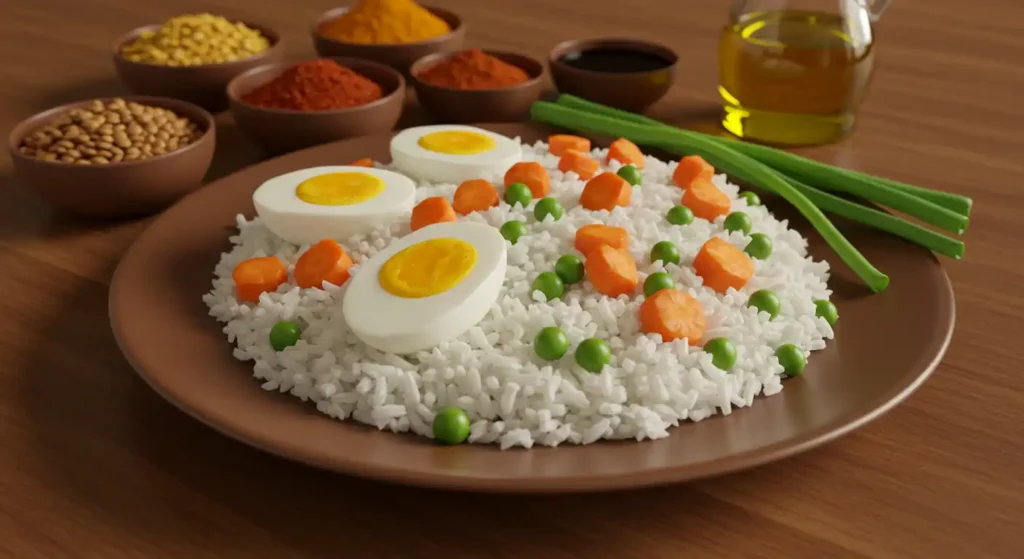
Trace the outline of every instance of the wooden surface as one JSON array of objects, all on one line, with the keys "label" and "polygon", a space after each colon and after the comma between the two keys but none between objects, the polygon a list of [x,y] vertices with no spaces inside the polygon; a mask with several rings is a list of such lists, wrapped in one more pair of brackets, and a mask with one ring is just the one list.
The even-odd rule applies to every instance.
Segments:
[{"label": "wooden surface", "polygon": [[[909,182],[962,192],[976,200],[965,260],[945,263],[956,290],[959,321],[946,359],[926,385],[895,411],[831,445],[761,469],[685,486],[618,494],[546,498],[461,495],[389,486],[331,475],[275,459],[228,440],[166,405],[136,377],[115,346],[106,318],[106,292],[117,258],[147,223],[86,224],[53,213],[32,195],[16,187],[6,155],[0,163],[0,469],[0,558],[431,557],[922,557],[1021,557],[1024,552],[1024,373],[1020,359],[1024,284],[1019,213],[1024,207],[1024,68],[1021,63],[1024,5],[1017,0],[986,0],[975,10],[955,0],[896,1],[879,27],[878,70],[855,135],[838,146],[808,152],[821,159]],[[461,13],[469,25],[469,43],[543,55],[558,39],[639,34],[681,50],[683,75],[673,93],[653,111],[657,117],[699,127],[714,123],[717,31],[727,16],[726,0],[617,2],[521,0],[517,2],[437,1]],[[112,40],[127,29],[185,11],[239,9],[238,1],[6,0],[0,3],[0,121],[5,131],[22,118],[60,102],[120,92],[107,51]],[[312,55],[307,25],[333,1],[276,2],[257,0],[245,3],[246,15],[277,27],[294,56]],[[222,116],[212,179],[257,161],[257,151]]]}]

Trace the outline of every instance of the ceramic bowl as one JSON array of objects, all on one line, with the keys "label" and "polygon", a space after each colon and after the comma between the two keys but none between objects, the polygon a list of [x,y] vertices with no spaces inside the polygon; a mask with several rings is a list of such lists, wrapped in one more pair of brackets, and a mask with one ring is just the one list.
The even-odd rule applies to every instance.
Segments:
[{"label": "ceramic bowl", "polygon": [[362,58],[379,62],[395,68],[407,77],[410,66],[416,61],[430,54],[452,52],[461,49],[464,38],[466,27],[459,16],[449,10],[428,6],[424,7],[448,23],[451,29],[449,33],[435,38],[417,42],[397,44],[366,44],[346,42],[321,36],[318,31],[323,24],[340,16],[350,9],[346,6],[332,9],[322,14],[316,21],[311,31],[316,52],[322,57],[349,57]]},{"label": "ceramic bowl", "polygon": [[[610,38],[606,39],[572,40],[561,43],[551,50],[548,61],[549,69],[556,87],[560,92],[579,96],[596,102],[632,112],[642,112],[658,101],[669,91],[677,75],[678,56],[673,50],[659,44],[633,39]],[[573,68],[561,60],[567,54],[598,48],[610,48],[626,49],[655,54],[670,62],[667,66],[653,71],[624,73],[602,72]]]},{"label": "ceramic bowl", "polygon": [[415,62],[410,68],[411,78],[419,103],[439,121],[449,123],[496,122],[507,122],[527,120],[531,106],[543,93],[542,77],[544,70],[543,65],[537,60],[527,56],[509,52],[485,50],[485,53],[524,70],[531,78],[527,81],[513,86],[496,89],[460,89],[437,85],[417,79],[417,75],[458,53],[440,53],[429,55]]},{"label": "ceramic bowl", "polygon": [[[53,206],[78,215],[103,218],[140,216],[158,212],[198,187],[210,166],[216,142],[215,122],[211,114],[198,106],[181,100],[146,96],[124,96],[124,100],[169,109],[195,122],[205,132],[198,140],[178,150],[152,158],[99,165],[81,165],[47,161],[24,155],[18,149],[24,138],[70,110],[88,106],[92,100],[69,103],[37,114],[16,125],[9,135],[8,148],[17,181],[33,190]],[[101,101],[108,102],[114,98],[106,98]]]},{"label": "ceramic bowl", "polygon": [[403,111],[406,81],[398,71],[388,66],[371,61],[355,58],[336,57],[331,59],[341,65],[349,68],[375,82],[382,87],[383,98],[365,105],[342,109],[310,112],[265,108],[241,100],[246,94],[275,78],[295,64],[290,62],[278,62],[254,68],[232,80],[227,88],[231,112],[239,128],[255,143],[267,153],[276,155],[324,143],[393,130]]},{"label": "ceramic bowl", "polygon": [[177,98],[193,103],[213,112],[221,111],[229,107],[224,89],[232,79],[254,67],[282,59],[282,42],[278,33],[266,26],[245,21],[246,25],[259,31],[271,42],[271,47],[262,53],[243,59],[225,63],[190,66],[168,66],[130,61],[120,54],[122,47],[139,37],[143,32],[159,30],[160,24],[138,27],[115,41],[112,55],[118,77],[125,86],[136,94]]}]

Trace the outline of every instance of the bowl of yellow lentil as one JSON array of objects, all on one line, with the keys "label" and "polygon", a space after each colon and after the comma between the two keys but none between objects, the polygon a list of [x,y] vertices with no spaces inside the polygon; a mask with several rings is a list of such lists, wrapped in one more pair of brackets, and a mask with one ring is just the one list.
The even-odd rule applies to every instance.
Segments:
[{"label": "bowl of yellow lentil", "polygon": [[173,17],[161,24],[148,25],[134,29],[118,39],[113,46],[113,61],[119,78],[126,87],[136,94],[168,97],[185,100],[212,111],[220,111],[227,108],[226,85],[236,76],[256,66],[280,59],[282,53],[280,36],[267,26],[210,14],[192,14]]},{"label": "bowl of yellow lentil", "polygon": [[344,6],[325,11],[315,22],[311,31],[315,49],[321,57],[348,57],[369,59],[393,67],[407,77],[411,64],[430,54],[455,52],[462,48],[466,27],[458,15],[448,10],[431,6],[422,6],[411,0],[362,0],[352,6]]},{"label": "bowl of yellow lentil", "polygon": [[13,163],[16,180],[56,208],[82,216],[105,218],[140,216],[161,211],[199,186],[211,164],[216,143],[214,118],[209,112],[194,104],[175,99],[143,96],[128,96],[121,98],[102,98],[65,104],[27,118],[12,129],[8,139],[8,151]]}]

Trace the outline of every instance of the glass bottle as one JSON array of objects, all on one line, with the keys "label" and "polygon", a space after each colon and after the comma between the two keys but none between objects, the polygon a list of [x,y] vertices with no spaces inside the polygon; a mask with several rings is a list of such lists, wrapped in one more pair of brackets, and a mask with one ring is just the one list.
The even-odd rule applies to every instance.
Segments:
[{"label": "glass bottle", "polygon": [[722,30],[719,53],[720,77],[719,91],[724,105],[723,127],[737,136],[764,143],[788,145],[808,145],[828,143],[840,139],[852,130],[857,110],[866,93],[874,68],[874,24],[889,5],[889,0],[737,0],[732,7],[729,23]]}]

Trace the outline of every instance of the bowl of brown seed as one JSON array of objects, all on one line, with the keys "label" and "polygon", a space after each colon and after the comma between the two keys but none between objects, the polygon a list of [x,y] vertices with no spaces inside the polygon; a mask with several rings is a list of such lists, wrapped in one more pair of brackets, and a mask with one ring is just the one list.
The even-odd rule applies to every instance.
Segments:
[{"label": "bowl of brown seed", "polygon": [[160,97],[131,96],[82,101],[60,106],[33,116],[16,125],[10,134],[8,147],[17,179],[55,207],[80,215],[109,218],[147,215],[162,210],[199,186],[211,163],[215,145],[215,122],[210,112],[188,102]]}]

